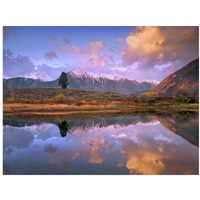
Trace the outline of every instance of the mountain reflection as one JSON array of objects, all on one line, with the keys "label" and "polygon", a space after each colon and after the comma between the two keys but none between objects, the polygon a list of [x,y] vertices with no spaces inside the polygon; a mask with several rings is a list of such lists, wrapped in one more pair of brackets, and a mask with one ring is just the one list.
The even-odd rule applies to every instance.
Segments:
[{"label": "mountain reflection", "polygon": [[54,118],[38,121],[31,119],[11,119],[7,117],[4,118],[4,135],[3,139],[4,151],[4,166],[6,166],[5,174],[198,174],[198,154],[198,113],[182,113],[165,115],[147,114],[142,114],[128,115],[103,118],[92,118],[72,120],[66,120]]}]

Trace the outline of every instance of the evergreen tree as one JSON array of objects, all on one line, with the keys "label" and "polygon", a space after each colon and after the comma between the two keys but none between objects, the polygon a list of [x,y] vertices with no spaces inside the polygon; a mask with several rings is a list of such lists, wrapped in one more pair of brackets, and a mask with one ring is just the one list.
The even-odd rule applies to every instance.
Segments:
[{"label": "evergreen tree", "polygon": [[63,87],[62,88],[62,89],[67,88],[68,83],[69,84],[67,76],[68,75],[64,72],[63,71],[59,79],[59,86]]}]

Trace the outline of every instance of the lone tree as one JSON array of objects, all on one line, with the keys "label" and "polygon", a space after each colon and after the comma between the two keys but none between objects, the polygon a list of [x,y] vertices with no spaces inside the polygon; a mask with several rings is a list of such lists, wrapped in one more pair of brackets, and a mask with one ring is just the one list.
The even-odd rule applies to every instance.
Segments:
[{"label": "lone tree", "polygon": [[67,88],[68,83],[69,84],[67,76],[68,75],[64,72],[63,71],[59,79],[59,86],[63,87],[62,88],[62,89]]}]

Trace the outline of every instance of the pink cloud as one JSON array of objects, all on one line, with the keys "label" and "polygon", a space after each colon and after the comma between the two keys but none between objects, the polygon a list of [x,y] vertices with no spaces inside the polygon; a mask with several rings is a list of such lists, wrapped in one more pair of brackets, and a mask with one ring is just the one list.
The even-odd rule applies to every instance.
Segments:
[{"label": "pink cloud", "polygon": [[82,57],[85,57],[81,62],[80,64],[93,69],[100,68],[104,68],[106,64],[113,63],[115,63],[114,59],[110,54],[106,53],[104,53],[104,51],[106,47],[106,43],[105,43],[101,41],[94,41],[96,42],[91,42],[89,43],[89,47],[85,47],[81,49],[76,46],[72,46],[73,50]]},{"label": "pink cloud", "polygon": [[73,44],[72,48],[75,52],[81,56],[86,57],[88,57],[90,54],[89,49],[85,47],[80,49],[76,46],[74,45]]},{"label": "pink cloud", "polygon": [[90,42],[89,44],[92,48],[93,50],[98,51],[98,52],[103,50],[106,46],[106,44],[101,41],[96,41],[94,42]]},{"label": "pink cloud", "polygon": [[151,27],[148,26],[144,27],[137,27],[134,31],[130,32],[130,35],[126,38],[126,42],[128,47],[124,48],[121,53],[124,66],[128,66],[134,64],[135,62],[139,62],[138,67],[143,68],[150,68],[157,64],[160,65],[179,60],[183,61],[185,64],[197,58],[199,54],[198,50],[199,46],[199,31],[198,27]]},{"label": "pink cloud", "polygon": [[125,42],[125,40],[121,38],[117,38],[117,41],[120,42]]},{"label": "pink cloud", "polygon": [[107,58],[110,62],[114,63],[115,62],[113,58],[110,54],[106,53],[105,52],[104,57]]}]

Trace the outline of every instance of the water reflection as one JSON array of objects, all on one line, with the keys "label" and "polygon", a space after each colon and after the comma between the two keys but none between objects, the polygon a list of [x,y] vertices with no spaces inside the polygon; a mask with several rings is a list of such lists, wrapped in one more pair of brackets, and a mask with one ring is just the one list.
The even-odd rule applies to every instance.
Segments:
[{"label": "water reflection", "polygon": [[198,113],[182,114],[171,114],[167,115],[142,113],[142,114],[106,117],[102,118],[100,117],[71,120],[58,117],[44,118],[39,119],[31,118],[4,117],[4,134],[3,139],[4,161],[4,174],[198,174],[199,169],[198,162],[199,153],[198,150]]},{"label": "water reflection", "polygon": [[64,122],[58,123],[58,125],[60,132],[61,136],[64,137],[67,135],[68,128],[69,126],[67,122],[66,121],[62,121]]}]

